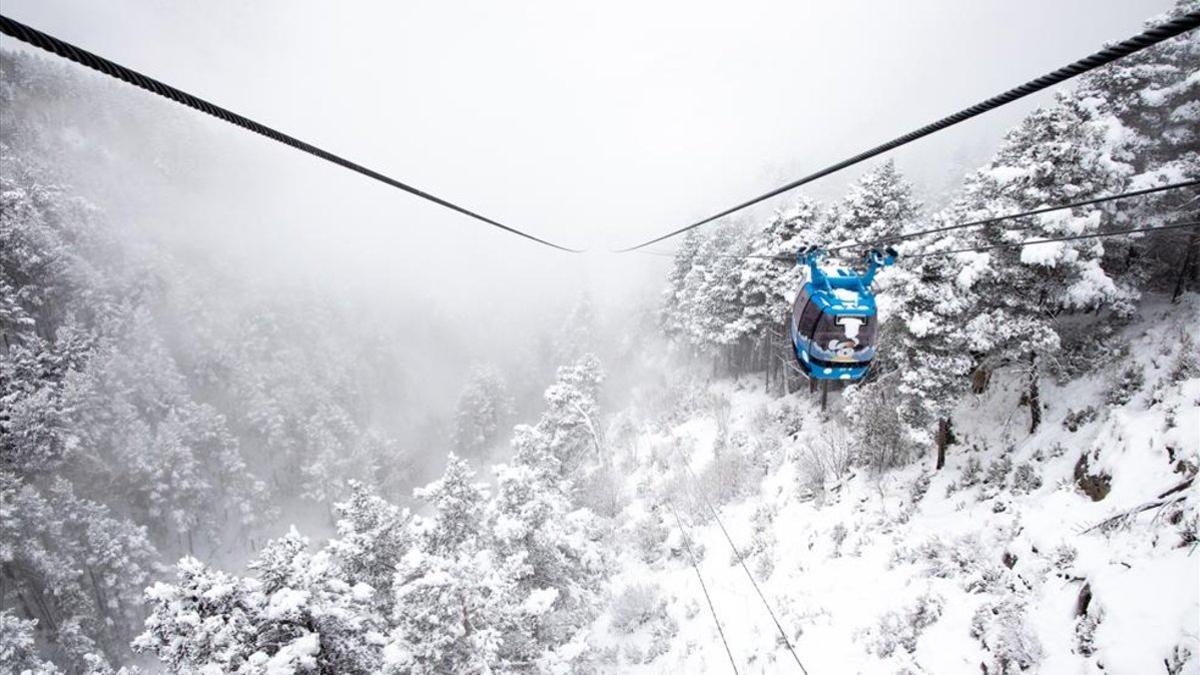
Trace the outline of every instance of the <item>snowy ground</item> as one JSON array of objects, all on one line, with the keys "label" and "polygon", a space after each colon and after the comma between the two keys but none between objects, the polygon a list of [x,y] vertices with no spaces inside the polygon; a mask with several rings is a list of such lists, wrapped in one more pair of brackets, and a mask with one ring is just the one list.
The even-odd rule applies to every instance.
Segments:
[{"label": "snowy ground", "polygon": [[[723,520],[773,606],[809,673],[959,673],[1035,671],[1049,673],[1200,673],[1200,560],[1193,540],[1196,524],[1195,485],[1167,497],[1166,502],[1191,494],[1186,501],[1148,510],[1110,528],[1088,528],[1159,497],[1193,474],[1200,451],[1200,377],[1171,382],[1185,338],[1200,322],[1200,305],[1195,297],[1182,306],[1153,304],[1123,337],[1137,347],[1127,361],[1063,385],[1043,383],[1044,420],[1038,433],[1028,434],[1028,409],[1017,404],[1024,384],[1017,373],[997,372],[986,395],[967,397],[955,417],[957,443],[951,446],[945,470],[934,472],[932,453],[907,467],[875,477],[858,468],[846,479],[812,491],[804,471],[806,448],[837,446],[838,402],[833,400],[828,421],[805,394],[777,400],[752,384],[715,383],[708,393],[728,400],[727,422],[721,405],[700,408],[664,424],[647,423],[618,459],[631,504],[618,516],[625,546],[617,555],[612,609],[596,622],[593,640],[606,647],[622,672],[729,672],[730,665],[669,507],[676,503],[700,557],[700,569],[740,673],[799,672],[717,526],[695,499],[698,484],[683,477],[681,454],[687,457],[703,491],[720,491],[721,481],[707,478],[735,470],[716,466],[718,438],[752,440],[749,489],[717,506]],[[1096,502],[1079,487],[1075,469],[1086,454],[1087,473],[1111,475],[1108,494]],[[1144,373],[1144,382],[1118,386],[1127,362]]]}]

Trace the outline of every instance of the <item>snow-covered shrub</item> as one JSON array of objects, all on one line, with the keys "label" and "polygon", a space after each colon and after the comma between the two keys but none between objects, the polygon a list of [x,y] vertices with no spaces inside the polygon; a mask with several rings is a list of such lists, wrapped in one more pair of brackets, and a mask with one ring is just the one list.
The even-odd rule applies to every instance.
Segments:
[{"label": "snow-covered shrub", "polygon": [[843,523],[837,523],[830,531],[830,536],[833,546],[831,557],[839,557],[841,554],[841,547],[848,535],[848,530]]},{"label": "snow-covered shrub", "polygon": [[650,509],[637,514],[631,525],[633,547],[643,562],[652,563],[662,558],[665,551],[665,546],[669,532],[663,521],[663,515],[660,509]]},{"label": "snow-covered shrub", "polygon": [[1105,402],[1112,406],[1119,406],[1127,403],[1145,386],[1145,376],[1142,364],[1134,363],[1123,369],[1109,387],[1105,395]]},{"label": "snow-covered shrub", "polygon": [[1182,333],[1179,338],[1179,344],[1178,351],[1169,371],[1169,381],[1175,385],[1189,378],[1200,377],[1200,350],[1197,346],[1195,341],[1189,333]]},{"label": "snow-covered shrub", "polygon": [[985,675],[1013,675],[1026,671],[1037,665],[1043,657],[1042,645],[1025,618],[1025,607],[1023,602],[1013,596],[996,602],[986,602],[979,607],[972,618],[970,635],[978,639],[989,655],[986,663],[980,665]]},{"label": "snow-covered shrub", "polygon": [[614,466],[602,465],[584,474],[579,481],[576,498],[579,505],[605,517],[615,517],[629,500],[623,491],[624,475],[618,472]]},{"label": "snow-covered shrub", "polygon": [[813,492],[819,494],[823,492],[825,487],[840,479],[848,472],[852,460],[853,442],[848,433],[840,425],[824,429],[820,435],[800,447],[797,454],[797,460],[804,485]]},{"label": "snow-covered shrub", "polygon": [[877,381],[872,383],[851,387],[844,394],[846,415],[849,420],[854,448],[854,463],[867,467],[877,475],[888,469],[906,464],[919,448],[915,444],[898,406],[900,396],[892,383]]},{"label": "snow-covered shrub", "polygon": [[1074,625],[1075,651],[1084,656],[1091,656],[1096,652],[1095,633],[1103,619],[1103,611],[1094,607],[1077,618]]},{"label": "snow-covered shrub", "polygon": [[1035,467],[1031,464],[1027,462],[1023,462],[1017,465],[1012,474],[1012,491],[1017,494],[1027,494],[1040,488],[1043,484],[1042,478]]},{"label": "snow-covered shrub", "polygon": [[983,473],[983,464],[977,456],[971,455],[964,464],[958,483],[962,487],[970,487],[977,484],[981,481]]},{"label": "snow-covered shrub", "polygon": [[1191,649],[1182,644],[1178,644],[1173,647],[1171,654],[1164,661],[1167,675],[1183,675],[1186,666],[1191,660],[1193,655]]},{"label": "snow-covered shrub", "polygon": [[1076,432],[1081,427],[1095,420],[1099,414],[1094,406],[1089,406],[1079,410],[1068,410],[1068,413],[1064,416],[1063,425],[1066,429],[1072,432]]},{"label": "snow-covered shrub", "polygon": [[994,594],[1001,593],[1011,590],[1011,576],[1005,568],[992,562],[980,562],[968,569],[966,579],[962,582],[962,586],[967,592],[977,594],[990,593]]},{"label": "snow-covered shrub", "polygon": [[1093,321],[1073,321],[1059,327],[1059,333],[1062,346],[1060,351],[1050,363],[1056,380],[1061,384],[1106,367],[1128,356],[1129,346],[1118,339],[1117,332],[1123,323],[1118,316],[1116,321],[1097,322]]},{"label": "snow-covered shrub", "polygon": [[1073,567],[1078,556],[1078,551],[1075,547],[1065,544],[1060,544],[1050,551],[1050,561],[1052,566],[1060,573],[1066,573]]},{"label": "snow-covered shrub", "polygon": [[697,475],[700,490],[719,505],[749,494],[761,480],[763,475],[761,469],[755,465],[748,448],[731,446],[714,449],[714,457]]},{"label": "snow-covered shrub", "polygon": [[[744,556],[754,561],[755,574],[760,578],[765,579],[769,578],[774,570],[774,550],[776,542],[773,527],[776,512],[772,506],[764,503],[759,505],[755,510],[752,520],[753,527],[750,545],[741,551]],[[736,557],[731,553],[731,565],[736,563]]]},{"label": "snow-covered shrub", "polygon": [[1008,476],[1011,473],[1013,464],[1010,455],[1006,452],[991,462],[988,467],[983,482],[993,488],[1001,488],[1004,486]]},{"label": "snow-covered shrub", "polygon": [[909,492],[911,504],[916,504],[920,502],[928,492],[931,483],[932,477],[929,473],[922,471],[912,482]]},{"label": "snow-covered shrub", "polygon": [[669,383],[666,394],[667,412],[667,421],[677,423],[687,419],[706,409],[710,404],[710,399],[708,395],[708,388],[703,380],[694,376],[682,376],[674,379]]},{"label": "snow-covered shrub", "polygon": [[1178,547],[1187,548],[1196,546],[1200,541],[1200,514],[1193,513],[1190,517],[1182,516],[1178,525],[1179,541]]},{"label": "snow-covered shrub", "polygon": [[802,429],[804,416],[802,415],[797,407],[789,403],[783,403],[774,414],[774,419],[781,435],[785,437],[792,437],[799,433]]},{"label": "snow-covered shrub", "polygon": [[636,583],[625,588],[613,598],[610,609],[610,624],[621,633],[633,633],[649,622],[664,615],[666,604],[656,585]]},{"label": "snow-covered shrub", "polygon": [[944,602],[941,596],[928,592],[916,598],[912,603],[901,610],[887,612],[879,618],[877,625],[860,631],[857,638],[864,643],[867,652],[882,658],[890,657],[899,648],[910,654],[915,652],[918,639],[924,630],[939,619],[943,610]]},{"label": "snow-covered shrub", "polygon": [[924,564],[925,575],[941,578],[953,578],[973,573],[979,570],[983,556],[978,540],[972,536],[947,541],[936,537],[930,537],[912,549],[904,549],[900,559],[905,562],[919,562]]}]

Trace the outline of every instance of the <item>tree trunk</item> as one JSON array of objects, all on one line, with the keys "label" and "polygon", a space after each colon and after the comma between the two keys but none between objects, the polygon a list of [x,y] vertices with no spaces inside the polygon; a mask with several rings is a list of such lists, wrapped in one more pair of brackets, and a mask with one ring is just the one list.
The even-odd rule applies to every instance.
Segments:
[{"label": "tree trunk", "polygon": [[945,467],[946,450],[949,442],[951,430],[951,420],[947,417],[938,419],[938,427],[936,437],[936,448],[937,452],[936,459],[936,470],[940,470]]},{"label": "tree trunk", "polygon": [[759,355],[763,362],[764,376],[764,392],[769,394],[773,362],[771,355],[771,342],[769,334],[761,343],[762,353]]},{"label": "tree trunk", "polygon": [[1193,229],[1186,246],[1184,255],[1183,255],[1172,296],[1172,302],[1176,303],[1183,292],[1188,270],[1193,267],[1193,261],[1197,242],[1200,237],[1200,227]]},{"label": "tree trunk", "polygon": [[1035,433],[1041,422],[1040,392],[1039,387],[1038,366],[1036,353],[1030,352],[1030,359],[1029,385],[1028,396],[1028,401],[1030,408],[1030,433]]}]

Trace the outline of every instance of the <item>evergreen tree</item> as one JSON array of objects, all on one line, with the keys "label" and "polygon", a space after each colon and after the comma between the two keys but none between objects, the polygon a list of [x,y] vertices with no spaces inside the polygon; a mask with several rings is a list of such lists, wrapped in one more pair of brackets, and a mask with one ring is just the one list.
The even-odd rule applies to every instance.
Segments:
[{"label": "evergreen tree", "polygon": [[[1097,232],[1104,213],[1093,205],[1012,221],[974,230],[976,243],[997,247],[972,264],[971,289],[978,300],[966,329],[966,342],[988,368],[1017,359],[1028,364],[1031,429],[1039,424],[1038,371],[1042,359],[1055,353],[1062,344],[1055,320],[1065,313],[1106,307],[1119,314],[1129,312],[1134,291],[1117,286],[1102,267],[1105,241],[1096,239],[1051,243],[1015,248],[1008,246],[1036,240]],[[992,162],[969,178],[962,199],[954,206],[954,213],[969,218],[986,217],[1079,200],[1119,190],[1132,169],[1114,159],[1090,111],[1074,98],[1060,96],[1055,104],[1034,111],[1007,136]]]},{"label": "evergreen tree", "polygon": [[457,452],[468,457],[481,458],[499,438],[500,431],[512,415],[514,406],[502,376],[496,368],[487,366],[478,366],[473,369],[456,405],[453,441]]},{"label": "evergreen tree", "polygon": [[739,280],[739,302],[742,310],[728,333],[749,337],[760,352],[759,364],[772,357],[770,350],[773,343],[783,338],[785,318],[801,282],[801,274],[795,258],[804,242],[823,226],[819,204],[805,197],[800,197],[792,208],[776,213],[764,228],[754,234],[748,246],[751,257],[743,260]]},{"label": "evergreen tree", "polygon": [[673,256],[671,268],[668,272],[666,289],[664,295],[660,321],[665,334],[670,338],[677,339],[686,335],[688,318],[686,307],[689,301],[686,288],[687,278],[693,266],[697,262],[696,258],[704,238],[698,229],[693,229],[684,234],[679,247]]},{"label": "evergreen tree", "polygon": [[[951,414],[965,392],[974,365],[964,333],[967,313],[976,301],[964,276],[964,262],[959,256],[923,255],[906,261],[892,272],[893,276],[888,285],[887,309],[889,316],[880,332],[880,351],[876,360],[881,374],[895,368],[894,376],[869,386],[894,387],[898,418],[903,426],[901,443],[911,447],[928,447],[932,439],[937,451],[936,468],[942,468],[952,428]],[[901,260],[907,250],[929,254],[961,248],[964,242],[953,232],[931,241],[901,246]],[[944,214],[933,223],[948,224]]]},{"label": "evergreen tree", "polygon": [[[1075,95],[1095,118],[1114,157],[1134,167],[1128,186],[1129,190],[1173,183],[1200,175],[1200,83],[1195,77],[1196,63],[1200,61],[1200,35],[1190,31],[1081,76]],[[1143,237],[1106,240],[1104,268],[1129,284],[1145,284],[1170,289],[1177,295],[1188,284],[1195,285],[1200,264],[1200,237],[1193,228],[1149,234]],[[1195,204],[1195,191],[1167,192],[1109,204],[1104,207],[1118,223],[1128,227],[1140,227],[1193,218],[1179,208]],[[1148,26],[1200,9],[1198,0],[1178,0],[1168,15],[1147,21]]]},{"label": "evergreen tree", "polygon": [[808,243],[822,247],[831,247],[854,243],[860,245],[860,250],[852,250],[854,256],[875,243],[901,233],[915,225],[921,213],[921,204],[913,195],[912,187],[896,167],[893,160],[889,159],[865,172],[849,189],[847,194],[831,206],[830,226],[822,232],[825,240]]},{"label": "evergreen tree", "polygon": [[726,347],[736,343],[743,335],[734,324],[741,313],[738,279],[746,250],[746,239],[740,226],[722,222],[701,242],[689,271],[684,278],[679,320],[685,341],[695,350],[716,356]]}]

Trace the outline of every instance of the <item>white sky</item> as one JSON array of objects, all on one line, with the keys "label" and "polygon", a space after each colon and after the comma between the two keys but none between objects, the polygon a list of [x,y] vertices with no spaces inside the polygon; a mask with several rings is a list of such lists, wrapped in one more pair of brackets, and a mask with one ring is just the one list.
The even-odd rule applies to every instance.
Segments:
[{"label": "white sky", "polygon": [[[537,247],[301,154],[227,127],[231,155],[262,182],[230,188],[219,210],[224,225],[207,223],[228,244],[285,268],[303,268],[349,288],[392,289],[461,310],[467,293],[483,297],[490,310],[520,313],[570,296],[583,286],[610,302],[633,289],[659,290],[664,259],[602,253],[657,235],[998,93],[1142,30],[1142,21],[1169,8],[1167,0],[910,0],[906,1],[606,2],[213,2],[5,0],[3,13],[116,61],[514,226],[599,252],[577,258]],[[1001,134],[1043,96],[924,140],[893,156],[925,194],[934,198],[967,166],[984,161]],[[815,197],[834,197],[856,170],[813,187]]]}]

